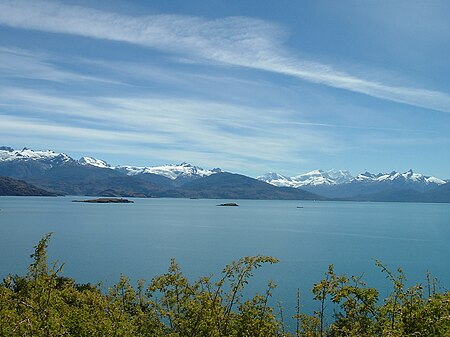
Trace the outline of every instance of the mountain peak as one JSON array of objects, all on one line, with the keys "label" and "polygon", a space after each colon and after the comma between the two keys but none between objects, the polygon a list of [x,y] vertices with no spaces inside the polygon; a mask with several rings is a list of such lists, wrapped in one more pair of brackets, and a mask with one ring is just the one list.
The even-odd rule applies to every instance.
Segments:
[{"label": "mountain peak", "polygon": [[273,172],[270,172],[256,178],[276,186],[297,187],[332,186],[342,185],[352,183],[356,184],[360,183],[369,184],[406,184],[406,186],[435,186],[445,184],[444,180],[434,177],[429,177],[415,172],[411,169],[404,173],[399,173],[397,170],[390,173],[382,173],[374,174],[367,171],[354,177],[351,174],[348,170],[339,170],[333,169],[326,172],[320,169],[310,171],[306,173],[291,177],[285,177]]},{"label": "mountain peak", "polygon": [[351,173],[347,170],[339,170],[334,169],[327,171],[327,175],[337,184],[342,184],[350,182],[354,178]]},{"label": "mountain peak", "polygon": [[109,168],[112,166],[106,162],[102,160],[87,156],[84,157],[80,158],[78,161],[79,164],[87,166],[93,166],[103,168]]},{"label": "mountain peak", "polygon": [[186,179],[190,179],[207,176],[220,172],[223,172],[218,167],[213,170],[207,170],[197,166],[194,166],[188,163],[184,162],[180,164],[171,164],[159,166],[146,167],[124,166],[118,166],[112,168],[124,172],[128,175],[150,174],[154,174],[163,176],[173,180],[180,178]]},{"label": "mountain peak", "polygon": [[353,177],[349,171],[343,170],[331,170],[326,172],[321,169],[316,169],[318,170],[313,170],[306,173],[290,177],[283,176],[279,174],[272,172],[267,173],[264,175],[257,178],[258,179],[269,183],[276,186],[295,187],[312,186],[329,185],[333,185],[346,183],[350,181]]},{"label": "mountain peak", "polygon": [[63,153],[58,153],[54,151],[50,150],[33,150],[25,147],[21,150],[15,150],[9,147],[2,146],[0,149],[0,161],[8,161],[21,160],[25,161],[28,160],[49,161],[53,163],[58,162],[66,162],[73,161],[73,158]]}]

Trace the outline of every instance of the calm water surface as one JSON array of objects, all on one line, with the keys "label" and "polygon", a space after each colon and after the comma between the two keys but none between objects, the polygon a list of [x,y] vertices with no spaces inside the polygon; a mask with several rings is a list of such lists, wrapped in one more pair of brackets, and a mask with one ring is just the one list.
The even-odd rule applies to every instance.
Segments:
[{"label": "calm water surface", "polygon": [[334,263],[337,272],[358,275],[364,273],[369,284],[388,291],[387,281],[374,265],[374,259],[381,260],[392,268],[403,267],[411,283],[422,282],[428,269],[440,280],[442,286],[450,288],[450,204],[378,203],[237,200],[241,207],[216,207],[216,204],[230,200],[152,199],[134,199],[135,204],[88,204],[70,202],[81,197],[0,197],[0,277],[13,273],[25,274],[33,247],[45,233],[54,232],[49,252],[51,260],[57,259],[66,263],[64,275],[76,278],[78,282],[102,282],[106,285],[116,282],[121,272],[135,280],[141,278],[149,279],[166,271],[171,258],[175,258],[190,278],[213,273],[217,275],[228,262],[243,256],[261,254],[274,256],[281,260],[280,264],[263,267],[256,275],[251,289],[262,291],[267,280],[272,278],[278,285],[274,297],[284,304],[286,312],[294,310],[296,289],[301,288],[304,308],[308,312],[316,308],[308,293],[314,282],[318,282],[330,263]]}]

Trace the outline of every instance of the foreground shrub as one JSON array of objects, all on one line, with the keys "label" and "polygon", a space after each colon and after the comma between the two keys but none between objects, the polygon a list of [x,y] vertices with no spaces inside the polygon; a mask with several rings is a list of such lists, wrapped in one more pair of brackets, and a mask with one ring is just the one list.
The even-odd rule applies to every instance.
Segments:
[{"label": "foreground shrub", "polygon": [[[340,336],[450,336],[450,292],[437,292],[435,283],[429,278],[425,290],[421,285],[405,288],[405,277],[401,270],[393,273],[380,263],[377,264],[393,284],[393,291],[384,301],[380,301],[378,290],[366,287],[361,278],[337,275],[331,265],[322,281],[314,285],[312,291],[319,304],[317,311],[312,315],[296,312],[297,328],[292,334],[284,325],[282,318],[269,304],[275,285],[269,281],[266,292],[247,299],[242,294],[254,270],[265,264],[278,263],[275,258],[263,256],[246,257],[225,267],[219,279],[214,281],[212,277],[203,277],[192,283],[182,273],[176,262],[172,259],[168,272],[154,278],[147,287],[142,279],[134,288],[126,276],[121,276],[119,281],[106,292],[102,292],[100,287],[89,284],[76,284],[74,280],[61,276],[62,264],[55,263],[49,266],[47,259],[47,250],[50,234],[42,239],[36,246],[28,272],[25,276],[7,276],[0,285],[0,336],[125,336],[161,336],[184,337],[258,336],[262,337],[305,336],[313,337]],[[331,324],[326,324],[325,306],[333,302],[337,307]]]}]

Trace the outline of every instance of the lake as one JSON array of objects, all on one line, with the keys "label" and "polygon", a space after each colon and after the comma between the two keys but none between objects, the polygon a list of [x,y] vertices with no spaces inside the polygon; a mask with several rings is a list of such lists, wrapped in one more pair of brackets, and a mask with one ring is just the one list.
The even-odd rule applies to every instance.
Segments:
[{"label": "lake", "polygon": [[[24,274],[30,261],[29,255],[33,252],[33,246],[48,232],[54,232],[49,249],[50,261],[57,260],[65,262],[64,275],[75,278],[79,283],[100,281],[107,286],[117,281],[121,272],[135,280],[141,278],[148,279],[167,270],[171,258],[175,258],[188,277],[193,278],[204,275],[219,274],[226,264],[243,256],[261,254],[280,258],[280,264],[265,266],[256,273],[251,290],[263,291],[267,280],[272,279],[278,286],[274,293],[275,300],[283,303],[285,315],[294,312],[296,289],[301,288],[303,310],[309,312],[317,308],[309,291],[314,283],[320,280],[329,264],[334,264],[336,272],[357,275],[364,273],[368,284],[380,288],[383,296],[389,288],[385,276],[374,266],[374,259],[380,259],[393,270],[400,266],[404,269],[410,283],[424,282],[427,270],[440,280],[441,285],[448,288],[450,284],[450,204],[335,202],[178,199],[133,199],[135,204],[91,204],[70,202],[81,197],[0,197],[0,278],[12,273]],[[216,207],[220,202],[238,202],[241,207]]]}]

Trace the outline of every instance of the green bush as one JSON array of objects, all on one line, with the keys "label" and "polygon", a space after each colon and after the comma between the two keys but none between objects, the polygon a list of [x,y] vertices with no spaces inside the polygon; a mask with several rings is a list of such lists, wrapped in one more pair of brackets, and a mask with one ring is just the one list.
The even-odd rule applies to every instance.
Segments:
[{"label": "green bush", "polygon": [[[214,281],[212,277],[203,277],[192,283],[182,273],[176,262],[172,260],[168,272],[155,278],[146,286],[142,279],[134,288],[126,276],[121,276],[119,282],[103,293],[99,285],[76,284],[74,280],[61,276],[62,264],[47,264],[47,250],[50,234],[42,239],[36,246],[28,272],[25,276],[7,276],[0,285],[0,336],[87,336],[163,336],[182,337],[259,336],[263,337],[306,336],[314,337],[335,336],[450,336],[450,292],[436,292],[435,284],[428,277],[427,292],[419,285],[405,289],[405,278],[401,269],[394,274],[379,262],[378,265],[392,282],[394,290],[384,301],[380,301],[378,290],[367,287],[360,278],[337,275],[331,265],[322,281],[314,285],[312,290],[315,298],[319,303],[319,309],[312,315],[296,312],[297,332],[287,332],[282,319],[282,310],[278,313],[268,304],[275,284],[269,282],[265,292],[247,300],[243,295],[244,288],[248,283],[253,271],[265,264],[278,263],[277,259],[264,256],[245,257],[225,267],[219,279]],[[338,306],[331,324],[325,324],[325,304],[330,301]]]}]

